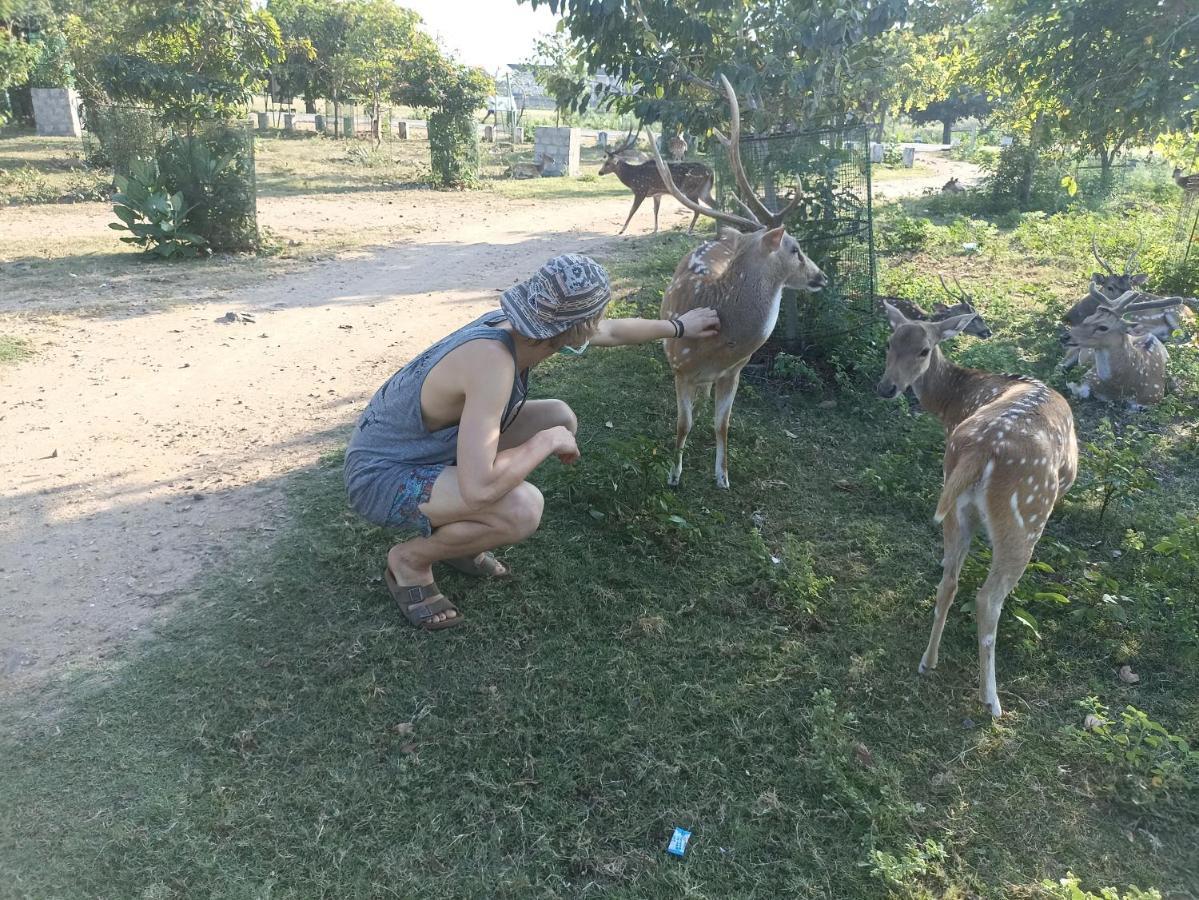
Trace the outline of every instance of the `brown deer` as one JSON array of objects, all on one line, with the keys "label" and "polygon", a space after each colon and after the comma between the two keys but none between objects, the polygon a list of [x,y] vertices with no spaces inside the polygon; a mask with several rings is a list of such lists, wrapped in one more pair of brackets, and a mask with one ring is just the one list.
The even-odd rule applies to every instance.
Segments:
[{"label": "brown deer", "polygon": [[1109,402],[1124,402],[1131,408],[1137,409],[1160,402],[1165,392],[1168,354],[1163,344],[1153,333],[1144,331],[1134,322],[1123,317],[1138,311],[1161,308],[1165,305],[1178,302],[1179,298],[1159,298],[1138,302],[1139,295],[1134,291],[1129,291],[1114,301],[1102,300],[1094,313],[1081,323],[1069,328],[1071,341],[1078,346],[1091,367],[1080,384],[1067,384],[1073,396],[1082,399],[1092,397]]},{"label": "brown deer", "polygon": [[703,206],[676,186],[669,166],[662,158],[651,133],[651,148],[662,183],[681,205],[731,227],[720,230],[719,239],[702,244],[681,260],[662,300],[661,315],[669,319],[693,308],[710,307],[719,311],[722,332],[717,340],[696,341],[686,338],[665,340],[665,354],[674,374],[677,404],[676,459],[667,482],[674,487],[680,482],[685,444],[693,423],[693,404],[697,393],[715,388],[716,485],[729,488],[727,453],[728,426],[742,368],[771,335],[779,313],[782,292],[786,287],[812,293],[825,287],[829,280],[786,232],[782,223],[800,201],[798,190],[780,212],[773,212],[753,193],[740,160],[740,117],[738,101],[729,81],[721,77],[730,108],[730,136],[716,135],[726,149],[748,218]]},{"label": "brown deer", "polygon": [[667,142],[667,151],[670,157],[671,161],[676,162],[682,161],[686,153],[688,146],[686,142],[681,135],[673,135]]},{"label": "brown deer", "polygon": [[[622,154],[631,149],[636,140],[631,131],[622,145],[611,151],[606,151],[606,157],[599,171],[599,176],[614,173],[623,184],[634,192],[633,205],[619,234],[623,234],[636,211],[647,197],[653,197],[654,215],[654,233],[658,232],[658,221],[661,196],[670,192],[663,182],[663,178],[654,162],[633,163],[623,158]],[[712,208],[716,205],[711,192],[714,185],[714,174],[708,166],[697,162],[673,162],[668,165],[669,176],[685,196],[694,202],[703,202]],[[693,230],[700,213],[695,212],[688,230],[689,235]]]},{"label": "brown deer", "polygon": [[938,276],[944,290],[949,298],[956,301],[951,307],[938,301],[933,304],[933,312],[930,314],[914,302],[903,298],[888,296],[880,299],[880,308],[883,303],[889,303],[900,310],[908,318],[913,320],[939,322],[965,313],[973,313],[974,317],[962,332],[985,340],[992,337],[992,333],[984,319],[973,306],[973,300],[961,287],[955,277],[954,282],[958,293],[950,289],[942,276]]},{"label": "brown deer", "polygon": [[1184,175],[1180,167],[1176,166],[1172,173],[1172,180],[1189,195],[1194,194],[1199,194],[1199,173],[1195,173]]},{"label": "brown deer", "polygon": [[922,407],[942,421],[947,437],[943,466],[944,484],[934,518],[942,524],[944,541],[943,574],[937,590],[935,612],[929,643],[918,667],[921,675],[936,667],[943,628],[958,587],[958,579],[975,532],[982,528],[993,547],[990,570],[976,597],[976,613],[980,668],[980,699],[995,718],[1003,715],[996,684],[995,649],[997,626],[1005,599],[1019,581],[1057,501],[1067,492],[1076,477],[1078,453],[1071,408],[1061,395],[1040,382],[1020,376],[994,374],[958,366],[943,355],[939,343],[962,332],[971,319],[969,314],[937,322],[914,321],[890,304],[885,308],[893,331],[888,347],[885,372],[876,389],[882,398],[894,398],[911,386]]},{"label": "brown deer", "polygon": [[505,177],[511,177],[517,179],[527,179],[543,177],[546,168],[554,165],[555,159],[552,155],[544,154],[539,159],[532,162],[515,162],[505,173]]}]

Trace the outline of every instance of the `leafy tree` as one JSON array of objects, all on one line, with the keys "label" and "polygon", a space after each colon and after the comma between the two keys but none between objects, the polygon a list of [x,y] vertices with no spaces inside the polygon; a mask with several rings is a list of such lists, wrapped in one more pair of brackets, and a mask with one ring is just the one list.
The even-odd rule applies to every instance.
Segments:
[{"label": "leafy tree", "polygon": [[76,68],[89,93],[159,109],[173,122],[191,126],[206,118],[231,114],[244,106],[251,93],[262,86],[269,67],[283,52],[278,26],[268,12],[255,10],[250,0],[133,0],[112,12],[106,29],[97,34],[91,23],[78,22],[71,35],[76,49]]},{"label": "leafy tree", "polygon": [[985,94],[972,90],[967,86],[956,87],[950,95],[943,99],[935,101],[922,108],[911,112],[911,118],[917,125],[938,121],[943,123],[942,144],[950,144],[953,124],[963,118],[983,118],[990,113],[992,106]]},{"label": "leafy tree", "polygon": [[381,110],[384,101],[403,94],[413,79],[420,77],[440,55],[432,38],[419,29],[420,17],[415,13],[397,6],[390,0],[361,0],[352,5],[351,22],[347,35],[345,52],[348,59],[346,76],[353,95],[370,103],[373,136],[377,144],[381,138],[379,130]]},{"label": "leafy tree", "polygon": [[527,62],[532,68],[536,83],[555,99],[557,113],[559,118],[563,112],[569,112],[575,100],[590,89],[586,66],[575,50],[570,36],[563,31],[557,31],[536,41],[533,53]]},{"label": "leafy tree", "polygon": [[[677,122],[701,134],[720,122],[723,112],[716,84],[718,72],[727,75],[744,99],[746,126],[759,131],[790,125],[803,118],[827,112],[849,70],[851,48],[885,31],[904,15],[907,0],[625,0],[521,0],[537,7],[546,5],[559,14],[589,75],[603,69],[637,92],[633,95],[608,89],[602,102],[653,121]],[[570,105],[581,112],[592,101],[589,90],[579,90]]]},{"label": "leafy tree", "polygon": [[28,79],[29,70],[35,59],[36,51],[31,45],[15,36],[5,27],[0,27],[0,90],[25,83]]},{"label": "leafy tree", "polygon": [[440,186],[456,188],[471,186],[478,178],[478,154],[476,124],[473,116],[495,89],[493,79],[483,70],[459,64],[436,53],[428,53],[415,60],[407,81],[401,85],[394,98],[398,102],[429,110],[428,122],[434,183]]},{"label": "leafy tree", "polygon": [[980,42],[980,71],[987,73],[989,92],[1002,98],[1001,112],[1016,131],[1034,135],[1040,129],[1099,158],[1104,182],[1110,181],[1111,165],[1116,154],[1131,143],[1148,140],[1170,127],[1193,127],[1199,110],[1199,53],[1199,17],[1191,0],[1162,0],[1150,3],[1139,0],[995,0],[981,22],[985,37]]}]

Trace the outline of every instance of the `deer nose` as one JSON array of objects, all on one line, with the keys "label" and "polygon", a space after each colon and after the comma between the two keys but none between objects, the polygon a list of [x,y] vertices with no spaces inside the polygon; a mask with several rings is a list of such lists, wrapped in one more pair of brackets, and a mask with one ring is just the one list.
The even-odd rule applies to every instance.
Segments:
[{"label": "deer nose", "polygon": [[827,286],[829,280],[827,276],[822,272],[809,279],[809,288],[812,290],[819,290]]},{"label": "deer nose", "polygon": [[1074,338],[1068,329],[1063,329],[1059,334],[1059,341],[1062,345],[1069,346],[1074,345]]},{"label": "deer nose", "polygon": [[884,399],[891,399],[895,397],[898,392],[897,385],[884,380],[879,382],[875,389],[878,395]]}]

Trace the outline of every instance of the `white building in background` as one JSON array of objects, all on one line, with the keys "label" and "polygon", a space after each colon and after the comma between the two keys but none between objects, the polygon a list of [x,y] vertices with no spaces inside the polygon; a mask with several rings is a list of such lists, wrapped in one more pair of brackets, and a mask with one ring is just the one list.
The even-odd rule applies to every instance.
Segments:
[{"label": "white building in background", "polygon": [[[506,87],[510,82],[513,105],[516,110],[528,109],[535,110],[553,110],[556,106],[555,99],[538,84],[536,78],[536,66],[528,63],[510,63],[500,69],[495,75],[498,96],[489,99],[489,108],[502,111],[507,109],[507,94]],[[618,78],[609,75],[602,70],[590,79],[593,101],[597,101],[603,94],[605,89],[621,91],[621,83]],[[492,100],[496,102],[495,106],[490,105]]]}]

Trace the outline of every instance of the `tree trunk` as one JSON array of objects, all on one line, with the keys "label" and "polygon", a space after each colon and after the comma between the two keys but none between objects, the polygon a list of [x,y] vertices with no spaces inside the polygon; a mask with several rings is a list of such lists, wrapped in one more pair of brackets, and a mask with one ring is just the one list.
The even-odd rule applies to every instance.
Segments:
[{"label": "tree trunk", "polygon": [[334,107],[334,136],[336,140],[340,136],[341,121],[340,106],[340,101],[335,90],[333,99]]},{"label": "tree trunk", "polygon": [[874,139],[876,143],[882,143],[884,138],[886,111],[886,107],[880,106],[878,120],[875,131]]},{"label": "tree trunk", "polygon": [[1100,190],[1103,195],[1110,193],[1112,186],[1112,167],[1116,150],[1110,150],[1106,147],[1102,147],[1099,152],[1100,168]]},{"label": "tree trunk", "polygon": [[955,120],[951,119],[944,119],[943,124],[942,139],[941,144],[946,145],[951,144],[952,138],[952,127]]},{"label": "tree trunk", "polygon": [[304,97],[305,109],[305,114],[314,114],[317,112],[314,95],[310,89],[306,89]]},{"label": "tree trunk", "polygon": [[373,142],[376,148],[380,147],[382,142],[381,133],[381,103],[377,98],[372,105],[372,111],[371,132]]}]

